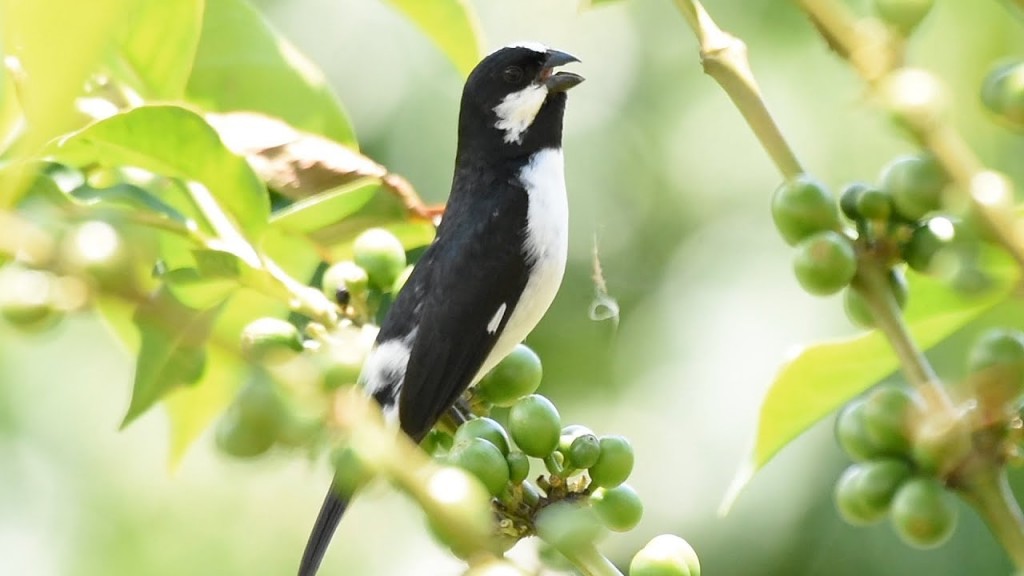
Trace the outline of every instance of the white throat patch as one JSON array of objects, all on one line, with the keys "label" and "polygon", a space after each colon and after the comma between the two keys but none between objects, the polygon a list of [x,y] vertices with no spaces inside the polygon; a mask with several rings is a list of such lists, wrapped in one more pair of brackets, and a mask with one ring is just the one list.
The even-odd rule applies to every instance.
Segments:
[{"label": "white throat patch", "polygon": [[534,83],[519,91],[507,95],[494,109],[498,119],[494,126],[504,132],[504,142],[521,144],[524,133],[532,124],[540,110],[548,94],[548,87],[542,83]]}]

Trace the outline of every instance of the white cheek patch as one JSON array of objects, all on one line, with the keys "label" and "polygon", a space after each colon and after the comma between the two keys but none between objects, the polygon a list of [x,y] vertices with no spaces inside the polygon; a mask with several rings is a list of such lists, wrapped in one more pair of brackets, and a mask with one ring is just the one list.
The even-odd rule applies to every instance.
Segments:
[{"label": "white cheek patch", "polygon": [[486,329],[489,334],[494,334],[500,325],[507,309],[507,306],[504,302],[498,309],[487,325]]},{"label": "white cheek patch", "polygon": [[505,133],[504,139],[505,143],[521,143],[523,135],[532,124],[540,110],[548,94],[548,88],[545,84],[534,83],[519,91],[508,95],[493,109],[499,119],[494,126]]}]

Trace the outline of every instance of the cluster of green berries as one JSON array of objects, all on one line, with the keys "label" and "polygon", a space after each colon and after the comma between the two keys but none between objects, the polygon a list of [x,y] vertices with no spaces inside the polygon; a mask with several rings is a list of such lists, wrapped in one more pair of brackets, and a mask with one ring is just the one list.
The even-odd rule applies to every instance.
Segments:
[{"label": "cluster of green berries", "polygon": [[1018,445],[1021,439],[1020,408],[1024,395],[1024,333],[1016,330],[991,329],[981,335],[969,351],[967,365],[969,376],[963,381],[947,388],[956,405],[949,413],[929,411],[915,393],[893,386],[879,387],[844,407],[836,422],[836,436],[843,449],[855,462],[841,476],[835,489],[835,503],[842,517],[852,524],[863,525],[879,522],[888,515],[897,533],[908,544],[923,548],[938,546],[952,534],[958,517],[955,501],[949,491],[958,489],[962,468],[970,455],[977,453],[976,435],[985,434],[986,456],[998,465],[1019,460]]},{"label": "cluster of green berries", "polygon": [[906,305],[908,292],[904,270],[908,268],[947,280],[955,287],[970,290],[982,289],[988,282],[978,263],[979,245],[971,227],[958,218],[942,213],[944,190],[950,184],[947,175],[929,154],[915,154],[896,158],[883,169],[877,185],[857,182],[845,186],[837,202],[825,186],[810,176],[802,175],[784,183],[775,191],[772,200],[772,214],[778,230],[787,243],[795,246],[794,273],[801,286],[809,293],[822,296],[844,291],[844,304],[848,316],[857,326],[872,327],[875,323],[861,289],[853,285],[861,266],[868,261],[886,271],[889,290],[900,309]]},{"label": "cluster of green berries", "polygon": [[[4,263],[0,269],[0,316],[10,325],[29,332],[37,332],[54,327],[67,313],[80,310],[88,305],[98,290],[125,296],[136,296],[145,280],[145,267],[138,263],[146,259],[138,253],[146,249],[146,242],[130,236],[135,232],[122,224],[115,213],[84,210],[91,198],[100,193],[128,196],[138,187],[123,175],[109,182],[94,182],[92,175],[101,170],[97,168],[86,172],[67,166],[52,163],[44,165],[35,186],[45,192],[28,195],[22,202],[20,216],[34,225],[35,229],[14,232],[24,241],[35,244],[36,250],[31,263],[15,261]],[[67,197],[83,204],[75,207]],[[45,193],[54,189],[65,195]]]},{"label": "cluster of green berries", "polygon": [[838,512],[848,522],[855,525],[867,525],[879,522],[888,515],[898,535],[907,543],[916,547],[928,548],[940,545],[953,533],[957,518],[955,500],[935,473],[935,455],[928,453],[929,446],[916,442],[916,424],[921,421],[922,409],[914,395],[901,388],[892,386],[878,388],[846,406],[837,419],[836,433],[839,443],[855,462],[844,471],[837,483],[834,496]]},{"label": "cluster of green berries", "polygon": [[378,331],[373,321],[381,306],[401,288],[411,269],[407,264],[405,251],[397,237],[383,229],[369,229],[358,235],[353,246],[353,259],[336,262],[324,271],[321,282],[324,293],[335,300],[343,312],[342,319],[332,330],[307,328],[305,335],[291,322],[277,318],[258,318],[243,328],[240,343],[241,354],[255,367],[255,374],[242,388],[218,423],[215,439],[223,451],[236,457],[251,457],[263,454],[275,445],[287,447],[307,446],[323,436],[318,422],[329,408],[331,392],[355,384]]}]

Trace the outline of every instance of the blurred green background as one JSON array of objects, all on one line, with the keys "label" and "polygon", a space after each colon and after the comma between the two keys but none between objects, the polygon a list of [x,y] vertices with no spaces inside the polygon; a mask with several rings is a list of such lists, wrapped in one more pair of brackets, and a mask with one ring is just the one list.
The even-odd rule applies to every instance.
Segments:
[{"label": "blurred green background", "polygon": [[[912,551],[899,542],[888,525],[855,529],[839,521],[829,497],[844,462],[826,421],[789,447],[756,478],[726,517],[716,512],[754,434],[760,400],[778,365],[800,344],[852,333],[837,298],[814,299],[802,292],[790,274],[790,251],[774,233],[767,200],[780,178],[722,91],[701,72],[695,40],[669,0],[627,0],[587,11],[574,0],[475,0],[487,49],[530,38],[573,53],[583,61],[572,68],[588,80],[570,95],[565,142],[572,231],[570,271],[552,310],[528,341],[546,362],[542,392],[554,399],[567,423],[582,423],[601,433],[625,433],[636,446],[637,466],[631,482],[647,503],[645,520],[634,532],[609,538],[601,548],[622,567],[641,545],[657,533],[675,532],[694,544],[707,575],[1009,575],[1010,565],[974,513],[963,507],[957,535],[937,551]],[[292,574],[330,476],[327,466],[280,452],[251,464],[228,459],[205,437],[173,473],[167,470],[166,421],[158,409],[119,433],[131,385],[131,358],[94,318],[79,316],[47,335],[25,336],[0,323],[0,574],[23,576]],[[429,201],[444,201],[450,182],[461,78],[444,56],[401,15],[372,0],[262,0],[257,4],[289,39],[323,69],[349,111],[364,152],[409,179]],[[874,179],[883,163],[911,148],[864,99],[861,81],[830,53],[793,4],[766,0],[709,0],[706,6],[721,26],[747,40],[752,64],[772,110],[807,168],[835,188],[852,179]],[[911,61],[938,71],[950,87],[955,122],[989,164],[1024,182],[1023,144],[984,118],[977,89],[991,63],[1024,50],[1020,24],[997,1],[970,2],[939,2],[911,47]],[[428,536],[421,514],[403,497],[381,486],[358,498],[335,538],[322,573],[366,575],[456,575],[461,567]],[[596,237],[610,294],[621,304],[621,324],[590,321],[592,245]],[[940,368],[959,371],[965,335],[934,351]],[[531,566],[532,544],[524,543],[512,554]]]}]

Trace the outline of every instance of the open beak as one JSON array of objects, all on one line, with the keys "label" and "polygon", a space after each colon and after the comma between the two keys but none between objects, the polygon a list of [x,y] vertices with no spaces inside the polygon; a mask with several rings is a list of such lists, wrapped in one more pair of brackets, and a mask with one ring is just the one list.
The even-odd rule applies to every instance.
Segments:
[{"label": "open beak", "polygon": [[574,73],[562,71],[554,72],[554,68],[574,62],[580,62],[580,60],[568,53],[555,50],[548,50],[546,59],[541,74],[541,79],[545,84],[550,92],[563,92],[568,90],[584,81],[583,77]]}]

